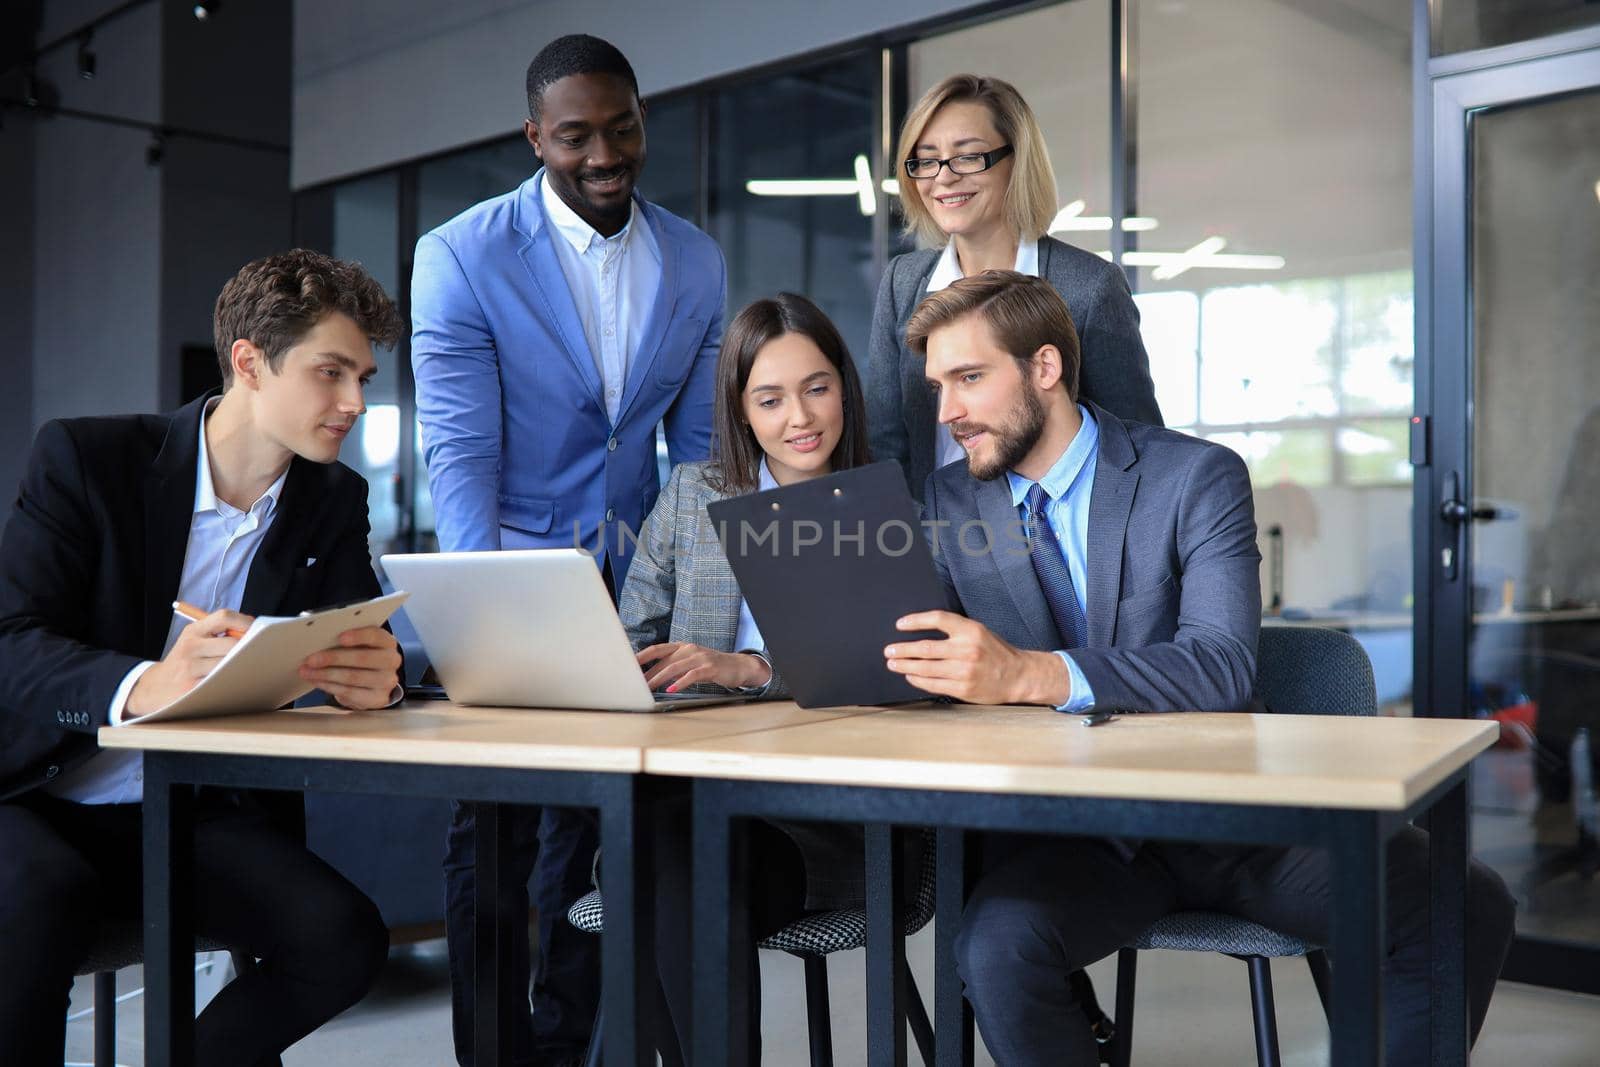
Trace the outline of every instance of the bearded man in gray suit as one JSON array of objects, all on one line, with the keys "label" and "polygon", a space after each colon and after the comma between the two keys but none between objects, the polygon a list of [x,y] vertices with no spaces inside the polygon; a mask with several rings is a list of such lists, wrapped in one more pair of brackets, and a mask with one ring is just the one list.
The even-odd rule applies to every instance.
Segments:
[{"label": "bearded man in gray suit", "polygon": [[[1045,704],[1061,710],[1228,711],[1251,707],[1260,609],[1256,533],[1248,471],[1234,452],[1169,430],[1124,422],[1077,397],[1078,343],[1069,310],[1048,283],[1013,271],[991,271],[958,281],[922,302],[907,326],[907,344],[925,359],[925,376],[937,395],[938,415],[969,456],[932,473],[925,486],[925,522],[944,535],[935,556],[953,611],[923,612],[899,620],[902,630],[942,630],[947,640],[900,642],[885,649],[888,666],[930,693],[982,704]],[[964,914],[957,945],[958,967],[986,1044],[1003,1067],[1097,1063],[1097,1051],[1067,976],[1118,949],[1167,912],[1200,908],[1237,915],[1311,942],[1327,943],[1331,879],[1326,854],[1316,849],[1006,836],[983,841],[984,871]],[[1424,1063],[1429,1057],[1428,845],[1426,833],[1409,827],[1394,837],[1387,858],[1390,953],[1385,968],[1389,1063]],[[1467,878],[1467,984],[1472,1037],[1477,1034],[1512,935],[1514,905],[1498,875],[1474,862]]]}]

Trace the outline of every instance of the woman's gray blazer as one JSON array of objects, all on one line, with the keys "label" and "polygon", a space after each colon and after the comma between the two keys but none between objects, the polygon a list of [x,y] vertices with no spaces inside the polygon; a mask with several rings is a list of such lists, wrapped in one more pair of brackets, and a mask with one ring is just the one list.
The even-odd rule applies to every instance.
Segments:
[{"label": "woman's gray blazer", "polygon": [[[1139,328],[1139,315],[1122,270],[1102,258],[1047,236],[1039,240],[1039,273],[1064,297],[1079,335],[1081,358],[1079,395],[1122,419],[1159,426],[1163,425]],[[926,294],[927,283],[943,250],[929,249],[898,255],[886,269],[877,295],[864,382],[872,456],[876,460],[894,459],[904,467],[912,493],[920,500],[926,479],[934,467],[934,432],[938,413],[924,379],[922,359],[905,344],[905,329],[910,316]]]}]

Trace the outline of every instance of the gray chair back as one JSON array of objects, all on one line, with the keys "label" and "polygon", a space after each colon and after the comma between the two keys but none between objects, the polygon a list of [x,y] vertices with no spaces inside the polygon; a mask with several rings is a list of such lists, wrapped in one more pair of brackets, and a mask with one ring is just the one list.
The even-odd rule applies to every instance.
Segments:
[{"label": "gray chair back", "polygon": [[1271,713],[1373,715],[1377,713],[1375,680],[1370,662],[1362,646],[1345,631],[1309,626],[1272,624],[1262,626],[1259,637],[1255,694]]}]

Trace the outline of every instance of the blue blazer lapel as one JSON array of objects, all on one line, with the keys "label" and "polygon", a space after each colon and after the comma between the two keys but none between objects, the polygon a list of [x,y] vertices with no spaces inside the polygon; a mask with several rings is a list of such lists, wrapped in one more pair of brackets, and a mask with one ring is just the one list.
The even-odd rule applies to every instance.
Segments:
[{"label": "blue blazer lapel", "polygon": [[602,387],[593,356],[589,349],[576,306],[552,242],[560,238],[549,229],[539,198],[539,175],[522,185],[518,201],[519,221],[524,223],[529,239],[518,252],[543,302],[549,329],[556,335],[592,397],[603,411],[606,407],[601,400]]},{"label": "blue blazer lapel", "polygon": [[665,241],[661,229],[656,225],[654,208],[641,197],[636,197],[640,222],[650,227],[661,258],[661,278],[637,351],[631,354],[630,368],[619,411],[618,424],[625,420],[659,354],[663,342],[674,315],[679,285],[679,247],[677,243]]},{"label": "blue blazer lapel", "polygon": [[1114,637],[1126,532],[1139,474],[1131,469],[1137,458],[1126,430],[1121,421],[1094,406],[1093,413],[1099,423],[1101,436],[1088,522],[1087,594],[1087,647],[1110,647]]},{"label": "blue blazer lapel", "polygon": [[[1055,649],[1060,641],[1026,546],[1013,535],[1020,521],[1020,514],[1012,502],[1007,478],[1000,477],[989,481],[974,481],[979,517],[985,526],[991,548],[988,554],[998,569],[1019,615],[1034,640],[1036,650]],[[942,533],[940,538],[949,537],[950,541],[943,551],[963,552],[960,530],[956,528]]]}]

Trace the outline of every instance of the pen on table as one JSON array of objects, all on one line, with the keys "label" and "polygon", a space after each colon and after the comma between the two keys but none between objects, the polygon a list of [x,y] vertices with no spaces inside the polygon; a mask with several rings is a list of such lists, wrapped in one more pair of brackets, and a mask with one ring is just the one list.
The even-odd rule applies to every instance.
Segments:
[{"label": "pen on table", "polygon": [[[196,621],[204,618],[208,613],[192,605],[179,601],[174,601],[172,606],[175,614]],[[230,627],[224,631],[227,636],[237,638],[242,638],[246,631]]]},{"label": "pen on table", "polygon": [[1085,726],[1090,727],[1104,724],[1113,720],[1115,713],[1110,711],[1096,711],[1083,714],[1080,718],[1080,723]]}]

